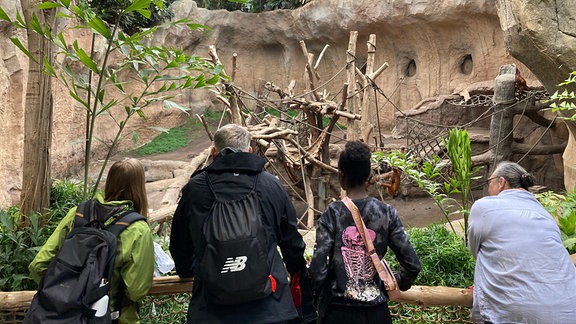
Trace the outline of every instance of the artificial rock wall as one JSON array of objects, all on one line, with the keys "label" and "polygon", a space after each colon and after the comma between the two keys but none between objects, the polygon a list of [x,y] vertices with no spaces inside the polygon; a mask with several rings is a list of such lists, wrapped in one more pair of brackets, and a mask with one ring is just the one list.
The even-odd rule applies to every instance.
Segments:
[{"label": "artificial rock wall", "polygon": [[[348,46],[350,31],[358,31],[356,55],[358,66],[366,59],[366,42],[370,34],[376,34],[376,67],[386,62],[390,65],[376,82],[392,102],[380,107],[381,126],[386,130],[392,130],[395,109],[408,110],[425,98],[454,93],[473,83],[494,79],[503,64],[516,63],[527,78],[534,78],[530,71],[508,53],[495,2],[491,0],[314,0],[303,7],[293,11],[283,10],[256,14],[198,9],[193,0],[180,0],[173,5],[177,18],[189,18],[212,29],[207,31],[165,30],[158,32],[151,41],[169,46],[179,46],[191,53],[207,56],[208,46],[215,45],[222,61],[229,71],[233,52],[239,54],[235,84],[246,91],[255,93],[261,79],[285,88],[292,79],[296,80],[296,91],[304,89],[304,59],[299,42],[304,41],[309,52],[318,56],[326,44],[330,46],[318,68],[324,87],[332,93],[338,93],[345,81],[346,51]],[[27,61],[7,38],[19,33],[6,24],[0,24],[0,128],[0,143],[0,206],[4,207],[18,202],[21,179],[23,131],[23,111],[26,86]],[[82,169],[82,142],[84,114],[74,104],[61,84],[54,82],[54,128],[52,154],[53,177],[64,177]],[[157,133],[149,130],[148,125],[171,127],[183,121],[187,115],[158,108],[150,113],[148,123],[137,120],[128,125],[127,134],[138,129],[144,142]],[[205,91],[182,92],[181,103],[190,106],[196,111],[201,111],[214,104]],[[12,18],[19,9],[18,0],[0,0],[0,4]],[[98,136],[106,138],[112,128],[102,121]],[[121,148],[133,146],[128,134]],[[87,39],[88,35],[80,33],[72,35],[79,40]]]}]

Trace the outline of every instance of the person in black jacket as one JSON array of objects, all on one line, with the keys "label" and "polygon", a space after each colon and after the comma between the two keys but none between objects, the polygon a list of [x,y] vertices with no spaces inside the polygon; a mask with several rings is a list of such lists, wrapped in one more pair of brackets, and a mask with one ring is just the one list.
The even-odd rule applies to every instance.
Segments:
[{"label": "person in black jacket", "polygon": [[[387,304],[389,298],[366,250],[361,236],[358,231],[351,213],[341,200],[330,204],[317,222],[315,251],[309,268],[312,279],[312,287],[316,292],[318,303],[318,323],[338,324],[367,323],[393,323]],[[349,197],[358,208],[378,255],[383,258],[390,246],[400,264],[400,271],[395,274],[400,290],[404,291],[409,289],[421,270],[421,263],[410,243],[395,209],[391,206],[367,195],[365,184],[371,174],[371,151],[367,145],[358,141],[347,142],[339,158],[338,166],[341,186]]]},{"label": "person in black jacket", "polygon": [[[187,185],[183,189],[172,223],[170,245],[170,251],[175,263],[176,271],[180,277],[194,277],[193,291],[188,310],[187,323],[282,323],[299,317],[291,294],[286,271],[291,275],[301,272],[307,266],[304,257],[305,244],[302,237],[297,230],[297,222],[294,208],[288,195],[277,178],[264,170],[265,159],[251,153],[251,134],[244,128],[235,124],[228,124],[219,129],[214,135],[212,154],[214,161],[207,167],[193,174]],[[266,297],[245,303],[225,305],[214,302],[210,297],[205,284],[208,280],[201,275],[207,269],[200,269],[200,261],[205,251],[206,242],[203,227],[216,200],[216,194],[219,201],[232,201],[240,199],[251,193],[253,188],[260,199],[262,214],[262,222],[267,238],[267,257],[271,267],[271,275],[275,283],[275,291]],[[232,265],[227,262],[222,271],[232,270],[237,264]],[[279,246],[282,256],[278,252]]]}]

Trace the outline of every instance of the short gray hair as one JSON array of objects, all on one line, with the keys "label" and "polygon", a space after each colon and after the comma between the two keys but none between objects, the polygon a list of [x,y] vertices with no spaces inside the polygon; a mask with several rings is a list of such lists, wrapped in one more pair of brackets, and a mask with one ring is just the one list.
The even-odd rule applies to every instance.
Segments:
[{"label": "short gray hair", "polygon": [[526,171],[523,167],[516,163],[508,161],[501,161],[497,166],[493,174],[496,177],[501,177],[505,178],[511,188],[522,188],[528,190],[528,188],[535,184],[535,177]]},{"label": "short gray hair", "polygon": [[237,124],[227,124],[216,131],[214,135],[214,147],[219,154],[223,149],[228,148],[245,152],[248,152],[249,150],[251,139],[251,135],[247,129]]}]

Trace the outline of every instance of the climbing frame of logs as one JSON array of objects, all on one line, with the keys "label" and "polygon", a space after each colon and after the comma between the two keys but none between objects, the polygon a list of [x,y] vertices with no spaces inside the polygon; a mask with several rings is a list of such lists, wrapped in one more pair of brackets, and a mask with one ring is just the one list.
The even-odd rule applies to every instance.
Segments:
[{"label": "climbing frame of logs", "polygon": [[[329,192],[329,183],[331,176],[337,174],[337,170],[330,158],[330,143],[339,120],[347,127],[346,132],[340,131],[347,139],[361,139],[368,143],[371,132],[374,128],[369,94],[371,87],[389,64],[385,63],[375,70],[376,35],[370,35],[367,45],[367,65],[364,73],[356,67],[356,41],[358,32],[352,30],[345,61],[342,71],[346,70],[346,82],[342,83],[340,94],[334,96],[319,86],[321,78],[318,69],[325,54],[329,49],[329,45],[325,46],[315,61],[315,54],[309,52],[304,41],[299,42],[304,58],[304,92],[295,94],[296,81],[292,79],[284,89],[270,81],[263,82],[257,98],[234,85],[237,55],[233,54],[232,76],[218,88],[220,92],[217,97],[230,117],[230,122],[244,124],[251,133],[256,146],[253,151],[269,159],[268,169],[280,166],[284,170],[276,169],[276,173],[293,191],[294,195],[306,203],[306,211],[299,218],[300,226],[310,229],[314,227],[315,216],[320,214],[330,201]],[[213,63],[221,64],[215,48],[210,46],[210,56]],[[327,80],[322,86],[327,85],[330,80],[336,79],[336,75]],[[249,100],[256,103],[250,107],[245,102]],[[277,99],[270,99],[270,95],[278,95]],[[267,112],[274,111],[274,115]]]}]

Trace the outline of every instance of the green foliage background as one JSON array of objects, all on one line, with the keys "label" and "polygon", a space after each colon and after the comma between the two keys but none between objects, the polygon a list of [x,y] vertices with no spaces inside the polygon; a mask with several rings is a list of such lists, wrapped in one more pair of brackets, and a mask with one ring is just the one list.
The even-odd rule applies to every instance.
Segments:
[{"label": "green foliage background", "polygon": [[[54,181],[51,190],[51,211],[44,217],[34,213],[30,216],[31,226],[21,229],[17,226],[21,215],[17,206],[0,211],[0,291],[37,290],[37,285],[29,276],[28,265],[33,259],[41,247],[52,233],[58,224],[71,208],[75,206],[82,200],[83,190],[82,185],[65,179]],[[47,219],[41,222],[43,217]]]},{"label": "green foliage background", "polygon": [[256,13],[265,11],[269,11],[279,9],[294,9],[303,5],[310,0],[195,0],[198,6],[198,7],[215,10],[216,9],[224,9],[230,11],[240,10],[240,11]]},{"label": "green foliage background", "polygon": [[[422,263],[422,270],[414,284],[426,286],[441,286],[467,288],[473,284],[475,262],[469,250],[465,245],[462,238],[449,230],[443,224],[434,224],[424,228],[410,228],[406,230],[409,236],[410,241],[414,248]],[[387,253],[385,257],[393,270],[398,268],[399,266],[393,253]]]}]

